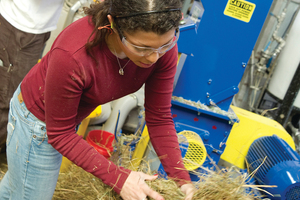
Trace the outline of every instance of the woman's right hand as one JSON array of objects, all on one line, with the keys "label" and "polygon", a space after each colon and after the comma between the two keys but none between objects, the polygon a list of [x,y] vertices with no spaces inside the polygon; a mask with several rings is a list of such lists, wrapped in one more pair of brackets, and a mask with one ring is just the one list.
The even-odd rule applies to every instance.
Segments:
[{"label": "woman's right hand", "polygon": [[124,184],[122,188],[120,193],[121,197],[125,200],[143,200],[147,199],[147,195],[155,200],[164,200],[164,198],[158,193],[150,188],[145,182],[145,180],[154,181],[157,177],[158,176],[153,176],[140,172],[131,171],[130,175],[129,175]]}]

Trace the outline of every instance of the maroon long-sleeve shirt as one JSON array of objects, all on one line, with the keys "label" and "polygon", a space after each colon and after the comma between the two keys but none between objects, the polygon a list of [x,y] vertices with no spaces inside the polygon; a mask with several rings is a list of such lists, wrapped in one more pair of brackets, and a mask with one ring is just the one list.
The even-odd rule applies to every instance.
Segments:
[{"label": "maroon long-sleeve shirt", "polygon": [[[27,108],[39,119],[45,122],[47,128],[48,142],[63,155],[79,166],[101,179],[107,184],[113,187],[115,191],[119,193],[130,171],[115,165],[100,154],[81,137],[76,134],[75,127],[99,105],[119,98],[136,91],[145,83],[145,103],[146,121],[151,141],[158,155],[165,158],[161,160],[167,174],[171,177],[190,181],[187,171],[183,170],[184,166],[182,161],[176,133],[170,112],[173,81],[176,70],[177,58],[177,46],[160,58],[154,65],[147,69],[136,66],[132,61],[127,64],[123,77],[118,73],[119,67],[116,57],[111,53],[105,43],[102,48],[98,47],[94,48],[94,56],[100,64],[97,65],[91,56],[86,53],[85,45],[94,27],[89,21],[87,16],[78,20],[65,29],[57,38],[48,54],[43,57],[40,63],[34,66],[24,79],[21,85],[22,94]],[[120,59],[121,67],[129,60]]]}]

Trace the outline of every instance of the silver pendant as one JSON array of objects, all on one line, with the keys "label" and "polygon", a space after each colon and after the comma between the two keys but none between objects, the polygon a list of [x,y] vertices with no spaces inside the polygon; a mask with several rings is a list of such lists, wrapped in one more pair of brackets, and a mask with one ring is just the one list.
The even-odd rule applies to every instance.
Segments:
[{"label": "silver pendant", "polygon": [[119,70],[119,74],[122,75],[124,75],[124,71],[123,68],[120,68]]}]

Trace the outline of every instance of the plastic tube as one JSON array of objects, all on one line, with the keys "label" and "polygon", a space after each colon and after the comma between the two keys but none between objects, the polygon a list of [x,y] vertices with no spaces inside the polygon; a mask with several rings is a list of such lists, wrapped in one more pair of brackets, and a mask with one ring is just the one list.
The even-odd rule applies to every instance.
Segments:
[{"label": "plastic tube", "polygon": [[72,23],[74,18],[75,14],[77,11],[82,5],[80,1],[77,1],[70,9],[67,16],[63,29],[65,28]]},{"label": "plastic tube", "polygon": [[[103,130],[113,133],[115,132],[118,133],[123,125],[130,111],[134,108],[138,106],[138,100],[136,96],[137,95],[132,94],[130,95],[128,95],[119,99],[114,102],[113,108],[110,116],[103,126]],[[118,120],[119,111],[120,113],[119,119]]]}]

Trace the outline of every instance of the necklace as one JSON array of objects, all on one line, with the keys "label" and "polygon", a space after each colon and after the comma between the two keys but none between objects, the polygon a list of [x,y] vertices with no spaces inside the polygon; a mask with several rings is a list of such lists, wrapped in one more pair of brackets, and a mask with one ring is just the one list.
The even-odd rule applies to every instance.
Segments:
[{"label": "necklace", "polygon": [[119,73],[120,75],[124,75],[124,69],[129,62],[131,60],[129,59],[126,64],[122,67],[121,66],[119,59],[117,56],[116,50],[114,48],[115,55],[117,59],[118,63],[120,70],[119,68]]}]

